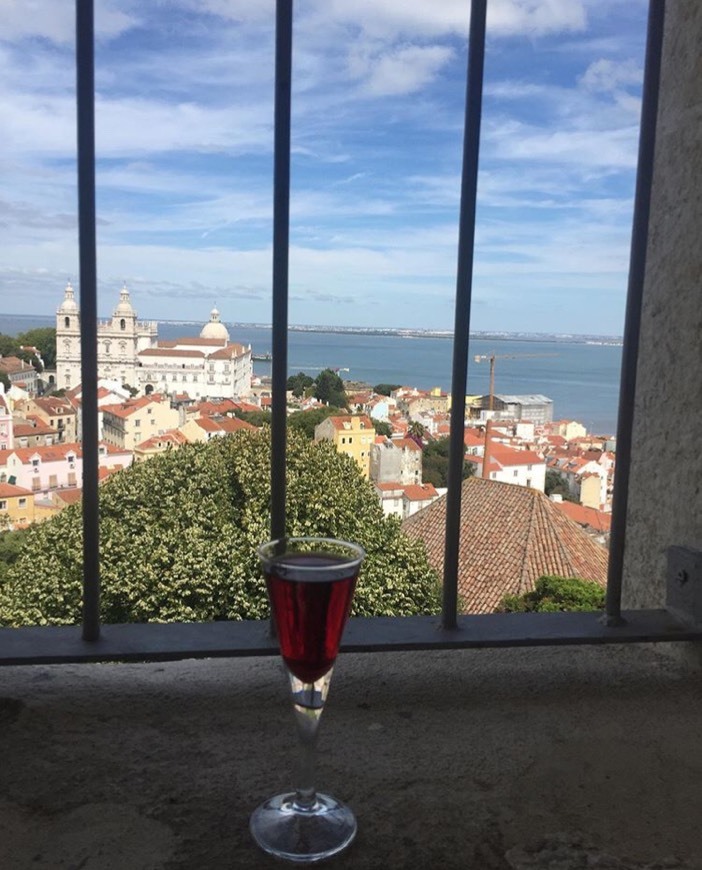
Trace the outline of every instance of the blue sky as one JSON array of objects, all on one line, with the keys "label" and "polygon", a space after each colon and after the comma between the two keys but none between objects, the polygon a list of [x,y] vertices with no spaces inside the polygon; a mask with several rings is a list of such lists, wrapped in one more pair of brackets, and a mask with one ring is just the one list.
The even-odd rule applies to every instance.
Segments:
[{"label": "blue sky", "polygon": [[[274,4],[268,0],[104,0],[96,3],[96,55],[100,314],[109,314],[124,280],[141,317],[204,320],[215,303],[227,322],[270,322]],[[291,323],[452,328],[468,12],[468,0],[298,0],[295,21],[290,286]],[[473,329],[621,334],[627,276],[647,5],[645,0],[489,0],[488,33],[472,325]],[[0,98],[3,133],[0,143],[1,312],[53,314],[69,276],[77,284],[73,3],[53,0],[6,0],[0,6]]]}]

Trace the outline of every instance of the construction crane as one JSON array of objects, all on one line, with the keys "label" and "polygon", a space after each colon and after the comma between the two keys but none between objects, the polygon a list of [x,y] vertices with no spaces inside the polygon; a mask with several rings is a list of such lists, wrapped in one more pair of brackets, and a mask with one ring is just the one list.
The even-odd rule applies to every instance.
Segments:
[{"label": "construction crane", "polygon": [[495,363],[496,359],[516,359],[554,356],[558,355],[557,353],[511,354],[492,354],[474,355],[474,362],[479,363],[489,360],[490,364],[489,397],[489,411],[493,411],[494,397],[494,381]]}]

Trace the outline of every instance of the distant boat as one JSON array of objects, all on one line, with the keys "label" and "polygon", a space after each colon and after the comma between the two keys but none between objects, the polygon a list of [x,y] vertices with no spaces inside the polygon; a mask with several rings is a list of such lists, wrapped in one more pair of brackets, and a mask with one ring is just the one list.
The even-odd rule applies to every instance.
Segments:
[{"label": "distant boat", "polygon": [[272,361],[272,353],[268,352],[269,353],[256,354],[252,354],[252,361],[263,361],[268,362]]}]

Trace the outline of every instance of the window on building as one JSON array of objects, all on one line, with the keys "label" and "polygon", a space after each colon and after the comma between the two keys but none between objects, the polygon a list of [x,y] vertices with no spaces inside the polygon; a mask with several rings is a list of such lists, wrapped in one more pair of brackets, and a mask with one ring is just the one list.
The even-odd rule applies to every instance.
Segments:
[{"label": "window on building", "polygon": [[135,419],[134,422],[134,428],[140,428],[140,419]]},{"label": "window on building", "polygon": [[126,323],[125,319],[121,319],[120,322],[120,328],[122,331],[126,330]]},{"label": "window on building", "polygon": [[70,329],[70,317],[66,316],[64,319],[64,328],[68,329],[69,327]]},{"label": "window on building", "polygon": [[49,487],[52,488],[56,488],[58,485],[58,479],[57,475],[50,475],[49,480]]},{"label": "window on building", "polygon": [[73,472],[69,472],[68,477],[68,485],[71,486],[75,486],[76,484],[76,474]]},{"label": "window on building", "polygon": [[38,470],[39,463],[39,459],[34,459],[30,462],[32,462],[32,467],[36,470]]},{"label": "window on building", "polygon": [[513,472],[513,476],[516,477],[518,476],[518,469],[515,469]]},{"label": "window on building", "polygon": [[0,500],[0,510],[7,510],[7,501],[5,500]]}]

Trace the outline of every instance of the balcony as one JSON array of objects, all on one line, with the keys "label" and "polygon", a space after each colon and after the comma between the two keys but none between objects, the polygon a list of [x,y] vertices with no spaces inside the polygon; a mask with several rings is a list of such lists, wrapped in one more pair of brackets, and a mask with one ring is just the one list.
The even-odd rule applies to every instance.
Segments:
[{"label": "balcony", "polygon": [[[699,867],[699,727],[702,705],[698,671],[649,646],[347,655],[339,658],[320,737],[319,783],[353,804],[359,820],[359,835],[349,852],[329,865],[341,868],[472,868],[484,870],[568,867]],[[248,815],[260,800],[289,785],[296,748],[282,669],[276,658],[125,664],[6,668],[0,714],[5,755],[0,867],[179,868],[267,868],[281,865],[259,853],[248,835]],[[549,864],[546,851],[531,864],[517,862],[518,850],[536,846],[557,833],[573,844],[584,838],[598,851],[631,861],[620,865],[575,863],[584,850],[571,846],[569,863]],[[676,855],[684,863],[654,864]]]}]

